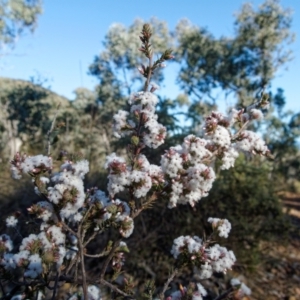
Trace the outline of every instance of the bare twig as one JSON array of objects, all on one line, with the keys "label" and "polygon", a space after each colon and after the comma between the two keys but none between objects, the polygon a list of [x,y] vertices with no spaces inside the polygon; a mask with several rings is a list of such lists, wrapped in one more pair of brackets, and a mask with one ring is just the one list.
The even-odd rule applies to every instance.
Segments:
[{"label": "bare twig", "polygon": [[71,233],[76,236],[78,236],[78,234],[69,227],[66,223],[61,220],[60,223],[64,228],[65,230]]},{"label": "bare twig", "polygon": [[164,295],[167,290],[169,285],[174,278],[178,273],[179,271],[178,269],[174,269],[174,271],[172,273],[169,277],[163,288],[163,291],[160,293],[159,298],[162,300],[164,299]]},{"label": "bare twig", "polygon": [[152,74],[152,54],[149,58],[148,74],[146,75],[148,75],[145,83],[144,89],[145,93],[148,89],[150,82]]},{"label": "bare twig", "polygon": [[58,270],[55,277],[55,282],[53,290],[52,298],[50,299],[55,300],[58,285],[58,281],[60,273]]},{"label": "bare twig", "polygon": [[59,103],[56,110],[55,115],[51,124],[51,126],[48,132],[47,133],[47,148],[46,146],[47,151],[47,155],[50,156],[51,152],[51,142],[50,138],[51,134],[52,133],[54,129],[57,116],[59,111],[60,103]]},{"label": "bare twig", "polygon": [[88,293],[86,277],[86,273],[84,261],[84,246],[81,239],[78,239],[79,254],[80,258],[80,262],[82,277],[82,282],[83,292],[84,300],[87,300],[88,298]]},{"label": "bare twig", "polygon": [[247,126],[249,123],[249,121],[246,121],[238,131],[232,138],[231,140],[235,140],[239,135]]},{"label": "bare twig", "polygon": [[106,255],[106,252],[102,252],[102,253],[95,254],[91,254],[85,253],[84,255],[87,257],[97,258],[102,257]]},{"label": "bare twig", "polygon": [[78,255],[76,255],[72,260],[70,263],[70,264],[67,269],[65,273],[67,275],[70,271],[74,265],[76,262],[77,264],[78,259]]},{"label": "bare twig", "polygon": [[96,231],[87,239],[88,240],[84,242],[84,247],[86,247],[97,235],[102,233],[104,231],[102,230],[100,231]]},{"label": "bare twig", "polygon": [[114,291],[126,297],[130,297],[130,299],[134,299],[133,297],[128,294],[127,294],[112,284],[107,281],[103,279],[101,279],[100,278],[99,283],[104,285],[108,287]]},{"label": "bare twig", "polygon": [[113,257],[115,250],[119,247],[121,240],[120,238],[119,240],[117,240],[114,244],[114,245],[110,251],[107,258],[106,259],[104,263],[104,265],[100,275],[100,280],[103,280],[109,263],[110,261]]},{"label": "bare twig", "polygon": [[78,228],[78,232],[80,232],[81,229],[83,224],[87,217],[93,206],[94,205],[90,205],[88,209],[85,213],[79,224]]},{"label": "bare twig", "polygon": [[217,300],[226,299],[229,294],[233,291],[233,288],[232,287],[226,291],[222,294],[220,295],[216,298],[213,300]]}]

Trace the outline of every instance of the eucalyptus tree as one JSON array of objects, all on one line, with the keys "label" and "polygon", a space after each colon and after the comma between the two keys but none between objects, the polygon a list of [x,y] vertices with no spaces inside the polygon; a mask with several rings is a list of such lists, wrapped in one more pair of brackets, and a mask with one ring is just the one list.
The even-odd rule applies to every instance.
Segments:
[{"label": "eucalyptus tree", "polygon": [[219,38],[214,37],[208,30],[194,25],[185,19],[178,24],[176,31],[178,42],[177,56],[181,66],[180,72],[178,76],[178,83],[192,101],[190,108],[190,116],[196,123],[200,121],[197,115],[205,109],[206,105],[215,105],[220,94],[226,97],[231,94],[236,100],[238,105],[245,106],[249,105],[257,95],[263,91],[268,91],[277,72],[281,68],[292,58],[289,45],[293,40],[294,36],[290,29],[292,20],[291,11],[280,6],[279,1],[273,0],[266,0],[256,11],[250,3],[245,3],[235,17],[234,32],[233,36],[223,36]]},{"label": "eucalyptus tree", "polygon": [[42,0],[0,0],[0,47],[3,49],[4,45],[13,46],[18,37],[22,34],[27,31],[32,31],[36,28],[37,24],[37,20],[39,16],[42,12]]}]

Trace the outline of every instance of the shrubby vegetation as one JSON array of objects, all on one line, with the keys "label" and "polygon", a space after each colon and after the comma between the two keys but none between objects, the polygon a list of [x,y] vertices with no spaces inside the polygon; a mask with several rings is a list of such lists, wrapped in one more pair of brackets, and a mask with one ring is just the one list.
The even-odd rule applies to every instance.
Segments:
[{"label": "shrubby vegetation", "polygon": [[[60,288],[60,281],[71,284],[76,297],[97,295],[99,289],[88,285],[93,284],[101,287],[102,295],[111,292],[111,298],[136,297],[170,299],[202,299],[204,292],[198,282],[203,273],[202,266],[207,265],[206,273],[225,270],[216,265],[208,267],[205,257],[196,252],[201,249],[206,253],[224,253],[230,268],[235,260],[232,254],[220,246],[214,246],[215,241],[235,251],[240,266],[244,264],[250,266],[259,261],[260,240],[282,238],[288,234],[289,224],[283,213],[277,195],[278,191],[297,188],[299,177],[299,152],[297,141],[299,130],[299,113],[284,112],[284,92],[280,88],[276,94],[268,93],[277,70],[289,60],[290,54],[286,45],[292,38],[290,31],[291,15],[275,1],[268,1],[257,11],[246,4],[237,16],[234,37],[215,38],[208,31],[183,21],[178,24],[176,34],[169,31],[165,23],[153,18],[150,23],[154,31],[152,45],[156,52],[154,57],[147,40],[149,28],[144,26],[142,37],[143,47],[141,52],[139,34],[144,21],[137,21],[128,28],[121,25],[112,25],[104,41],[105,50],[96,57],[90,68],[91,74],[99,79],[99,85],[93,92],[83,88],[76,89],[76,98],[72,103],[39,86],[2,79],[1,100],[1,150],[3,167],[18,150],[13,162],[15,176],[29,172],[42,199],[27,191],[29,182],[23,186],[21,213],[8,217],[9,234],[15,237],[17,246],[21,241],[19,233],[24,237],[34,232],[38,239],[32,236],[12,250],[7,236],[2,236],[2,255],[9,250],[13,256],[7,254],[2,265],[2,284],[8,295],[1,295],[5,299],[23,293],[28,297],[42,297],[42,292],[49,299],[65,294],[66,284]],[[169,47],[175,48],[175,62],[182,65],[177,79],[184,93],[173,100],[160,95],[157,86],[163,83],[165,62],[172,57]],[[211,112],[221,99],[215,97],[217,88],[236,97],[238,109],[227,116]],[[213,227],[207,221],[210,216],[230,220],[233,231],[225,241],[217,235],[231,228],[226,221],[212,221]],[[237,157],[236,149],[274,157],[272,161],[243,154]],[[233,280],[233,287],[228,290],[228,295],[238,297],[240,284]],[[259,136],[245,129],[260,130],[268,145],[269,152]],[[170,283],[168,279],[183,283],[162,295]],[[11,269],[14,268],[15,285],[7,285]],[[198,279],[194,278],[189,258],[198,269]],[[14,187],[3,195],[12,199],[20,199],[20,194],[11,197]],[[27,224],[25,209],[29,206],[33,216]],[[16,220],[26,225],[13,234]],[[25,255],[22,268],[17,253],[18,249]],[[185,110],[186,123],[176,114]],[[61,171],[51,178],[52,168],[57,171],[62,163]],[[51,153],[52,159],[35,155]],[[48,131],[57,112],[55,127]],[[81,256],[90,253],[97,254],[97,258]],[[272,106],[266,111],[267,95]],[[2,171],[3,181],[8,189],[6,175]],[[149,72],[149,60],[156,68]],[[203,134],[207,133],[207,140],[197,138]],[[148,74],[156,84],[150,85]],[[209,195],[198,203],[199,198],[206,196],[209,189]],[[33,263],[37,263],[40,267],[34,270]],[[185,154],[193,157],[184,161]],[[108,179],[108,193],[100,192],[106,189]],[[138,90],[144,90],[139,94],[132,93]],[[217,295],[208,293],[212,299]],[[18,186],[22,192],[22,181]],[[51,181],[45,178],[48,173]],[[23,274],[26,281],[20,280]]]}]

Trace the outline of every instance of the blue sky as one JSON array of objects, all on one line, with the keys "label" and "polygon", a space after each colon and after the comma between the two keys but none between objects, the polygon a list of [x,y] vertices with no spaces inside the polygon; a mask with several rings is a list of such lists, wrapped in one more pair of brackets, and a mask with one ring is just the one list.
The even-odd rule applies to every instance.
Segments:
[{"label": "blue sky", "polygon": [[[148,20],[153,16],[168,22],[170,30],[174,28],[180,19],[187,18],[197,25],[205,27],[216,36],[226,35],[230,37],[233,33],[234,12],[238,11],[241,6],[245,1],[239,0],[185,0],[169,1],[153,0],[149,1],[143,0],[53,0],[44,0],[44,14],[40,17],[38,26],[33,35],[29,34],[20,38],[14,49],[1,56],[0,63],[0,76],[27,80],[31,77],[39,77],[48,79],[46,86],[50,85],[52,90],[70,99],[74,97],[73,91],[80,85],[92,89],[97,83],[96,79],[88,75],[88,66],[92,63],[94,56],[100,52],[105,34],[112,23],[121,23],[129,26],[136,17]],[[287,65],[288,70],[280,70],[273,82],[273,89],[280,87],[284,89],[287,101],[287,107],[295,112],[300,110],[300,42],[297,36],[300,31],[300,0],[282,0],[281,4],[294,10],[292,31],[296,33],[296,41],[291,47],[294,53],[294,60]],[[164,90],[170,97],[174,97],[179,91],[171,74],[166,82],[167,86]],[[255,7],[263,1],[251,1]]]}]

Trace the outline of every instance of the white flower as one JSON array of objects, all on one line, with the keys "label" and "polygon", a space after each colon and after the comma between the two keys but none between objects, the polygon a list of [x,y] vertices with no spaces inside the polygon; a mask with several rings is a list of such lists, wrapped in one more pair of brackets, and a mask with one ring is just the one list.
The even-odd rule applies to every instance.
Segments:
[{"label": "white flower", "polygon": [[251,293],[251,289],[243,283],[237,278],[232,278],[230,282],[232,286],[233,287],[240,286],[239,288],[242,295],[242,296],[246,295],[250,295]]},{"label": "white flower", "polygon": [[240,149],[244,151],[251,152],[255,154],[260,154],[265,155],[269,152],[268,148],[265,143],[256,133],[251,131],[245,130],[240,134],[240,138],[241,140],[236,143],[236,146]]},{"label": "white flower", "polygon": [[221,126],[218,125],[216,129],[211,137],[211,140],[216,144],[219,146],[224,147],[226,148],[230,146],[231,142],[231,138],[229,132],[225,127]]},{"label": "white flower", "polygon": [[9,251],[11,251],[13,248],[13,243],[9,235],[5,234],[1,234],[3,235],[0,235],[0,243],[1,247],[3,246]]},{"label": "white flower", "polygon": [[100,293],[100,289],[94,285],[90,285],[89,287],[88,285],[88,300],[101,300]]},{"label": "white flower", "polygon": [[37,254],[32,254],[28,259],[30,263],[29,264],[26,271],[24,272],[24,276],[27,277],[29,277],[33,279],[37,277],[38,275],[42,273],[43,269],[42,265],[42,261],[41,257]]},{"label": "white flower", "polygon": [[261,110],[257,109],[252,109],[251,108],[250,113],[252,119],[261,120],[265,117],[264,116]]},{"label": "white flower", "polygon": [[224,237],[227,238],[229,233],[231,229],[231,224],[227,219],[211,218],[211,216],[208,220],[208,222],[212,223],[213,228],[215,228],[218,230],[219,234],[220,237]]},{"label": "white flower", "polygon": [[11,216],[7,218],[6,221],[6,226],[9,227],[16,227],[17,223],[18,223],[18,219],[17,219],[13,216]]},{"label": "white flower", "polygon": [[223,170],[230,169],[228,168],[234,167],[234,164],[236,159],[239,155],[239,153],[232,147],[230,147],[223,152],[222,163],[221,167],[219,167]]}]

